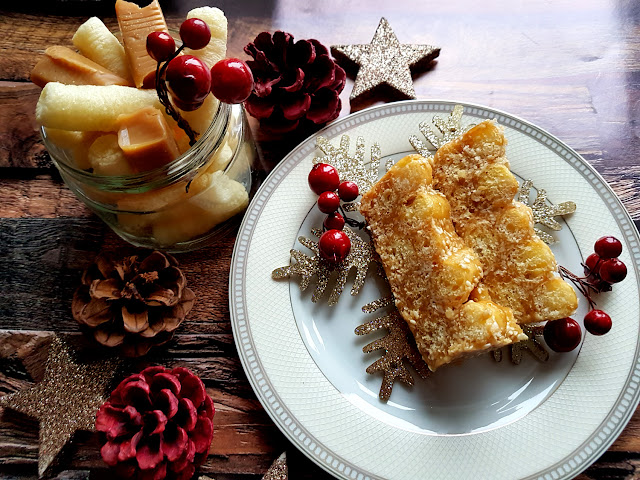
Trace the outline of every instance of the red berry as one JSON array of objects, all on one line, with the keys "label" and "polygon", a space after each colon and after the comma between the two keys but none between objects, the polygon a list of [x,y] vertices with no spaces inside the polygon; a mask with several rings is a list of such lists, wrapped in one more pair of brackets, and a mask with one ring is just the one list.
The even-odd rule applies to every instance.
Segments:
[{"label": "red berry", "polygon": [[338,187],[338,192],[341,199],[346,202],[350,202],[356,199],[359,195],[359,191],[358,187],[356,183],[352,181],[345,181],[340,183]]},{"label": "red berry", "polygon": [[602,280],[610,284],[617,283],[621,282],[626,277],[627,273],[627,268],[625,264],[620,260],[616,258],[609,258],[611,259],[604,260],[601,264],[599,273]]},{"label": "red berry", "polygon": [[343,216],[338,212],[335,212],[328,214],[323,223],[325,229],[330,230],[334,229],[337,230],[342,230],[345,224],[345,220]]},{"label": "red berry", "polygon": [[160,31],[150,33],[147,37],[146,44],[147,51],[152,58],[158,62],[161,62],[166,60],[175,53],[175,42],[172,36],[166,32]]},{"label": "red berry", "polygon": [[174,98],[180,103],[186,105],[192,105],[201,104],[206,98],[210,91],[211,77],[209,70],[206,66],[199,58],[189,55],[181,55],[171,60],[168,65],[166,72],[166,79],[168,88]]},{"label": "red berry", "polygon": [[601,263],[601,258],[597,253],[592,253],[586,258],[585,264],[587,268],[586,274],[598,275]]},{"label": "red berry", "polygon": [[543,335],[547,344],[553,351],[560,352],[568,352],[573,350],[579,345],[582,335],[580,325],[574,319],[568,318],[564,318],[558,320],[548,321],[544,328]]},{"label": "red berry", "polygon": [[322,193],[319,197],[317,201],[318,207],[321,212],[328,214],[332,213],[338,210],[340,203],[340,197],[336,193],[331,191],[327,191]]},{"label": "red berry", "polygon": [[319,195],[326,191],[335,191],[338,187],[340,182],[337,170],[331,165],[323,163],[315,164],[308,175],[308,182],[311,189],[315,194]]},{"label": "red berry", "polygon": [[195,50],[201,49],[208,45],[211,38],[211,32],[207,23],[200,19],[196,18],[191,18],[186,20],[181,24],[179,32],[180,36],[185,47]]},{"label": "red berry", "polygon": [[351,242],[346,233],[342,230],[337,230],[333,229],[325,232],[320,237],[318,245],[321,257],[330,263],[335,264],[342,262],[345,259],[349,252],[351,247]]},{"label": "red berry", "polygon": [[211,91],[216,98],[225,103],[234,104],[239,104],[244,102],[252,93],[254,84],[252,71],[244,61],[236,58],[229,58],[218,61],[211,69],[211,76],[212,78]]},{"label": "red berry", "polygon": [[612,325],[612,321],[610,316],[602,310],[595,309],[586,314],[584,321],[584,326],[588,332],[594,335],[604,335],[611,329]]},{"label": "red berry", "polygon": [[617,258],[621,254],[622,250],[622,243],[616,238],[612,236],[603,236],[596,241],[594,245],[594,250],[600,257],[604,259]]}]

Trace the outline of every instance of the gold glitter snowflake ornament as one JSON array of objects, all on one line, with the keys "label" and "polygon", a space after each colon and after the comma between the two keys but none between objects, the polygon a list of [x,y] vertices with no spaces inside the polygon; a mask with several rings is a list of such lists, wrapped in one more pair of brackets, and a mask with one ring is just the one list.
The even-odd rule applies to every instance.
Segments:
[{"label": "gold glitter snowflake ornament", "polygon": [[[463,113],[463,107],[460,105],[455,105],[452,111],[445,120],[436,114],[430,122],[424,121],[419,124],[420,131],[426,139],[436,150],[447,143],[464,133],[465,129],[462,128],[461,121]],[[433,154],[424,143],[415,135],[411,135],[408,140],[416,152],[426,158]]]},{"label": "gold glitter snowflake ornament", "polygon": [[[562,226],[554,217],[559,216],[563,216],[575,212],[576,208],[576,204],[571,201],[561,203],[557,205],[553,205],[547,202],[547,195],[545,189],[539,189],[533,202],[530,199],[530,191],[533,186],[532,180],[525,180],[521,186],[519,191],[517,200],[530,207],[533,213],[533,220],[534,224],[539,224],[549,228],[555,231],[561,230]],[[534,231],[545,243],[550,244],[555,243],[554,237],[538,228],[534,226]]]},{"label": "gold glitter snowflake ornament", "polygon": [[366,192],[377,182],[379,175],[379,169],[381,154],[380,146],[375,142],[371,148],[370,162],[367,163],[365,159],[365,142],[363,137],[357,137],[355,152],[352,156],[349,152],[350,144],[350,137],[344,134],[340,140],[340,147],[333,146],[326,138],[319,136],[316,140],[316,146],[324,155],[313,158],[313,164],[324,163],[329,164],[336,168],[340,176],[341,181],[354,181],[358,186],[360,193]]},{"label": "gold glitter snowflake ornament", "polygon": [[362,308],[363,312],[368,313],[393,304],[393,310],[389,313],[359,326],[355,330],[356,335],[365,335],[384,328],[388,331],[387,335],[366,345],[363,349],[364,354],[379,350],[384,350],[383,356],[367,367],[366,372],[372,374],[379,372],[383,373],[383,379],[379,394],[380,399],[387,401],[391,394],[395,381],[399,380],[410,386],[415,385],[413,376],[405,364],[406,360],[418,373],[424,379],[429,373],[429,369],[418,351],[408,326],[397,310],[392,297],[388,297],[369,303]]},{"label": "gold glitter snowflake ornament", "polygon": [[439,55],[441,49],[430,45],[408,44],[401,44],[385,18],[382,17],[370,44],[342,45],[335,45],[331,47],[332,52],[337,59],[358,66],[358,71],[350,98],[352,104],[365,95],[369,95],[380,87],[386,86],[401,97],[412,99],[416,97],[411,74],[411,68],[427,65]]},{"label": "gold glitter snowflake ornament", "polygon": [[[375,255],[373,244],[360,238],[357,233],[345,226],[344,230],[351,242],[351,249],[344,261],[336,265],[331,264],[320,257],[318,242],[302,236],[298,239],[301,244],[313,252],[312,256],[294,249],[290,250],[293,263],[289,266],[277,268],[272,273],[272,279],[284,279],[296,275],[300,277],[299,286],[302,292],[307,289],[312,279],[316,277],[316,286],[312,298],[312,302],[316,303],[323,297],[331,279],[333,272],[337,273],[334,285],[329,296],[328,303],[331,307],[336,304],[345,287],[349,275],[352,269],[356,269],[356,275],[351,290],[351,296],[357,295],[364,284],[370,263],[375,263]],[[311,232],[317,237],[321,237],[322,231],[314,228]]]},{"label": "gold glitter snowflake ornament", "polygon": [[495,350],[491,353],[494,359],[498,362],[502,361],[504,351],[508,350],[510,354],[510,359],[513,364],[518,365],[521,363],[524,351],[528,351],[541,362],[546,362],[549,358],[549,353],[542,344],[535,337],[543,335],[543,326],[533,326],[523,325],[522,328],[528,339],[507,346],[500,349]]}]

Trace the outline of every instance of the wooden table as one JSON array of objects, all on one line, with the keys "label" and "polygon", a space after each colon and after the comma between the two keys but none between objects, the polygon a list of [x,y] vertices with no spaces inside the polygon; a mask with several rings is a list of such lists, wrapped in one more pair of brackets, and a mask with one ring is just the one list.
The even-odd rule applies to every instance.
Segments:
[{"label": "wooden table", "polygon": [[[326,44],[369,43],[381,16],[386,17],[402,43],[429,43],[443,48],[432,69],[414,77],[418,98],[450,99],[482,104],[513,113],[535,123],[571,145],[606,178],[637,222],[640,218],[640,6],[636,0],[487,1],[424,2],[370,0],[307,2],[292,0],[218,1],[229,17],[229,55],[246,58],[241,48],[261,31],[283,29],[300,38],[316,38]],[[81,337],[70,311],[71,297],[83,268],[101,251],[124,244],[69,192],[51,165],[35,128],[34,109],[40,89],[28,82],[30,70],[47,45],[70,45],[73,32],[91,14],[104,17],[108,26],[115,27],[111,2],[83,1],[38,2],[23,0],[1,5],[0,16],[0,293],[0,395],[30,386],[42,375],[41,346],[55,332]],[[227,277],[235,237],[230,233],[216,246],[178,257],[198,298],[194,309],[169,346],[132,365],[133,370],[149,363],[186,366],[202,377],[216,405],[216,430],[210,456],[200,472],[220,480],[259,479],[283,449],[289,452],[290,478],[331,478],[291,446],[266,415],[248,383],[238,359],[230,328]],[[0,418],[0,477],[5,478],[35,478],[38,446],[38,423],[31,418],[5,411]],[[611,448],[578,478],[640,478],[640,416],[638,412]],[[52,473],[59,478],[109,478],[99,455],[97,434],[80,433],[64,451]],[[278,141],[262,133],[254,121],[252,125],[262,155],[265,174],[303,137],[301,133]],[[162,2],[170,25],[177,26],[187,11],[205,0],[179,1]],[[354,81],[350,78],[342,95],[344,107],[341,116],[349,114],[348,96]]]}]

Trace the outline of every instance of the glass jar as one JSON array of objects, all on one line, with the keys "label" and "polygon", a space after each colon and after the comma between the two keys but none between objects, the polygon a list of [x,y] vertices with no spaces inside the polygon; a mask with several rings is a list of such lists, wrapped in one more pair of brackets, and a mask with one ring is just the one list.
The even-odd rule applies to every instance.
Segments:
[{"label": "glass jar", "polygon": [[228,219],[244,211],[248,205],[252,182],[252,169],[257,155],[243,107],[220,102],[210,126],[194,145],[183,154],[168,164],[150,171],[127,175],[100,175],[78,168],[78,146],[58,141],[54,132],[41,127],[43,142],[64,181],[74,194],[109,225],[114,232],[133,245],[173,252],[194,250],[211,243],[230,226]]}]

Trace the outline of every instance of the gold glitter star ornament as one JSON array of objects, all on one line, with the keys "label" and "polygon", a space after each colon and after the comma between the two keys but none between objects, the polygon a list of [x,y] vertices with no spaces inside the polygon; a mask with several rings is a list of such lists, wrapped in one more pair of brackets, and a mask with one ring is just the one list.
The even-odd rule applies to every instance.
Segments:
[{"label": "gold glitter star ornament", "polygon": [[263,480],[289,480],[286,452],[283,452],[273,463],[266,473],[263,477]]},{"label": "gold glitter star ornament", "polygon": [[411,99],[416,98],[411,72],[411,67],[428,64],[439,55],[440,49],[431,45],[409,44],[401,44],[384,16],[380,21],[373,38],[370,44],[336,45],[331,47],[333,55],[339,60],[345,59],[358,65],[358,71],[350,99],[352,103],[362,96],[371,92],[381,86],[387,86],[400,96]]},{"label": "gold glitter star ornament", "polygon": [[95,419],[97,411],[104,401],[112,378],[119,364],[118,360],[106,360],[85,364],[76,362],[69,347],[59,337],[55,336],[50,346],[43,380],[35,386],[0,398],[0,405],[37,418],[40,422],[38,472],[42,476],[58,454],[70,439],[76,430],[95,431]]}]

